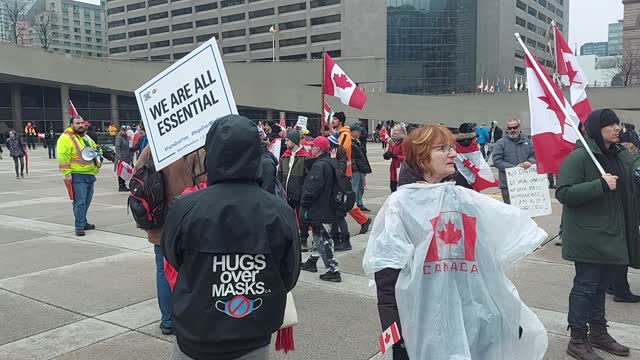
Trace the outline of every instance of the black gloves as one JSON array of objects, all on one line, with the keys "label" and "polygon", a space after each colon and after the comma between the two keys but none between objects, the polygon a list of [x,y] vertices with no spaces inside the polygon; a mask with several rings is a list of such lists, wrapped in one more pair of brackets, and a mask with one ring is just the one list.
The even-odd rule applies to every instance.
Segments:
[{"label": "black gloves", "polygon": [[398,158],[398,156],[389,151],[388,151],[383,154],[383,158],[386,160],[394,159],[394,160]]}]

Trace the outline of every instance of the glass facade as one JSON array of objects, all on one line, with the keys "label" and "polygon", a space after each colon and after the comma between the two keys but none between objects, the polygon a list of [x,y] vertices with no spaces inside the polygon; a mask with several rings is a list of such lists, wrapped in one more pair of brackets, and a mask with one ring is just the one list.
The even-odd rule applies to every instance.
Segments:
[{"label": "glass facade", "polygon": [[23,127],[29,122],[33,124],[39,132],[44,132],[52,128],[56,131],[62,131],[63,127],[60,88],[25,85],[20,85],[21,107]]},{"label": "glass facade", "polygon": [[413,94],[417,95],[473,92],[475,88],[477,0],[387,0],[387,91],[391,93]]}]

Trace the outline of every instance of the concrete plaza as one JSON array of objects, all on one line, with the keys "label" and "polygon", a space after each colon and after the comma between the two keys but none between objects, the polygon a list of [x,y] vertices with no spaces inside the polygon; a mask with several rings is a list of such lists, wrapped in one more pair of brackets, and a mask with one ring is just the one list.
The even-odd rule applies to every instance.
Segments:
[{"label": "concrete plaza", "polygon": [[[23,180],[15,179],[12,159],[0,160],[0,359],[55,359],[64,360],[91,359],[169,359],[175,337],[161,335],[158,327],[159,315],[155,294],[155,268],[153,248],[126,212],[127,193],[118,193],[110,162],[105,165],[96,185],[95,196],[89,212],[89,220],[98,227],[82,238],[74,236],[72,209],[55,162],[47,158],[46,149],[30,150],[30,175]],[[287,358],[310,360],[383,358],[378,354],[377,339],[380,332],[374,291],[370,287],[360,265],[368,236],[355,236],[353,240],[354,250],[338,255],[344,281],[338,284],[321,282],[316,274],[302,272],[294,293],[301,324],[295,328],[296,351]],[[569,359],[565,354],[568,333],[566,329],[567,303],[573,275],[573,265],[561,259],[560,248],[552,241],[517,265],[510,275],[525,302],[536,312],[547,328],[550,343],[546,360]],[[633,348],[630,359],[640,359],[640,304],[618,304],[607,298],[607,309],[611,333],[623,343]],[[379,144],[369,144],[369,155],[374,172],[368,179],[365,203],[375,215],[388,196],[388,162],[383,161]],[[554,199],[554,214],[536,220],[551,236],[557,233],[561,208]],[[632,270],[630,281],[632,290],[640,294],[640,272]],[[351,233],[357,233],[359,227],[349,218]],[[618,358],[598,351],[606,359]],[[272,352],[274,359],[285,358]],[[505,218],[504,227],[511,226]]]}]

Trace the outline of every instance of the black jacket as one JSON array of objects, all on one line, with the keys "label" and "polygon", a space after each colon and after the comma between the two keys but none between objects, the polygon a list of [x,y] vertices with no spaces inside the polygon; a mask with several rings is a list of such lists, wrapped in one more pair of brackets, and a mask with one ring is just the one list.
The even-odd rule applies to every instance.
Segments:
[{"label": "black jacket", "polygon": [[370,174],[372,171],[366,152],[363,147],[361,142],[357,139],[352,139],[352,172],[359,172],[365,174]]},{"label": "black jacket", "polygon": [[172,323],[180,350],[193,359],[234,359],[269,344],[272,335],[282,325],[287,293],[295,286],[299,274],[300,258],[299,238],[293,211],[285,202],[260,188],[257,179],[261,151],[255,123],[239,115],[228,115],[216,121],[208,132],[205,146],[208,188],[176,198],[169,210],[161,241],[163,256],[179,272],[172,296]]},{"label": "black jacket", "polygon": [[315,159],[314,163],[305,181],[302,194],[301,207],[306,212],[305,219],[310,225],[329,224],[335,222],[336,218],[336,208],[333,203],[332,191],[335,179],[335,173],[337,166],[336,160],[331,158],[326,152]]},{"label": "black jacket", "polygon": [[275,194],[276,178],[277,166],[278,162],[274,155],[268,151],[266,147],[262,149],[262,153],[260,163],[258,170],[258,177],[261,188],[267,191],[272,194]]},{"label": "black jacket", "polygon": [[49,133],[49,132],[45,134],[45,141],[47,146],[56,146],[58,137],[54,134]]}]

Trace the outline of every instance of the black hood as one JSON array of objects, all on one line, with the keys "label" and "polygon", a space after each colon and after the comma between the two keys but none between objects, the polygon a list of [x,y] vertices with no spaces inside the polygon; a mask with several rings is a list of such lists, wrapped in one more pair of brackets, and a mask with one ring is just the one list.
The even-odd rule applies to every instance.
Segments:
[{"label": "black hood", "polygon": [[613,123],[620,123],[616,113],[609,109],[599,109],[591,112],[588,117],[585,124],[587,134],[596,144],[603,154],[606,154],[610,151],[605,147],[601,132],[602,128],[609,125]]},{"label": "black hood", "polygon": [[230,181],[257,181],[257,171],[261,157],[261,150],[257,124],[245,117],[237,115],[228,115],[215,121],[208,132],[205,145],[208,185]]}]

